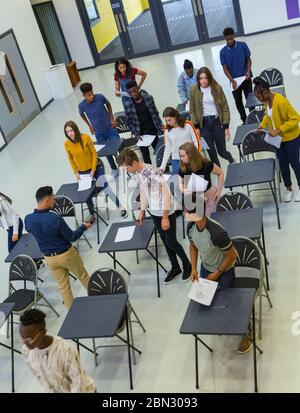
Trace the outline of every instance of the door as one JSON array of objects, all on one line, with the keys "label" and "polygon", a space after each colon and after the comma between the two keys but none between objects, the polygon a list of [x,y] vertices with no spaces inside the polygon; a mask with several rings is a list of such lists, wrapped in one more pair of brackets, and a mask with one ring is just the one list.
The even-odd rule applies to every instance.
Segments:
[{"label": "door", "polygon": [[7,142],[9,141],[35,117],[41,110],[25,65],[12,31],[0,38],[1,67],[0,82],[0,124]]}]

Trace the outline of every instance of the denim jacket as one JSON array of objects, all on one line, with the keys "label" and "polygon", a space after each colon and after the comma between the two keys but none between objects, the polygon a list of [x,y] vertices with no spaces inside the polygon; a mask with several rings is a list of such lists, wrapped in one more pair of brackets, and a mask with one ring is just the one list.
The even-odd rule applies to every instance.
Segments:
[{"label": "denim jacket", "polygon": [[177,87],[179,96],[180,96],[181,103],[187,102],[190,98],[190,92],[191,88],[197,81],[196,77],[198,69],[194,69],[194,73],[192,77],[187,76],[185,72],[182,72],[178,79]]}]

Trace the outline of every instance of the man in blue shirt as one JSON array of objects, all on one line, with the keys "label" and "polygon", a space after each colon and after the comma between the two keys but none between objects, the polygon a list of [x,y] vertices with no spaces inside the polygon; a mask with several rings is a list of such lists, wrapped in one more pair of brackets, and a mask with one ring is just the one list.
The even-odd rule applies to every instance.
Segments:
[{"label": "man in blue shirt", "polygon": [[[89,128],[92,135],[95,135],[97,142],[100,142],[104,140],[120,139],[119,135],[116,129],[116,125],[111,104],[103,94],[94,94],[92,84],[88,83],[83,83],[80,88],[84,98],[78,105],[80,115]],[[106,156],[112,170],[117,170],[117,167],[113,158],[113,156]]]},{"label": "man in blue shirt", "polygon": [[[220,52],[220,59],[225,75],[227,76],[231,83],[233,91],[233,96],[243,124],[245,124],[247,116],[245,110],[242,97],[242,91],[247,99],[248,94],[252,92],[251,69],[252,64],[251,57],[251,53],[246,43],[235,41],[234,28],[225,28],[223,32],[227,45],[222,48]],[[236,79],[241,77],[245,77],[245,80],[238,86]]]},{"label": "man in blue shirt", "polygon": [[77,277],[85,288],[87,288],[89,277],[77,249],[70,244],[80,238],[84,231],[91,227],[91,223],[84,223],[73,232],[60,215],[52,211],[55,200],[52,187],[46,186],[38,189],[36,193],[37,207],[33,212],[25,217],[25,227],[28,233],[32,233],[36,240],[42,253],[44,254],[46,263],[57,281],[66,307],[70,308],[73,301],[73,295],[70,287],[69,274],[71,272]]}]

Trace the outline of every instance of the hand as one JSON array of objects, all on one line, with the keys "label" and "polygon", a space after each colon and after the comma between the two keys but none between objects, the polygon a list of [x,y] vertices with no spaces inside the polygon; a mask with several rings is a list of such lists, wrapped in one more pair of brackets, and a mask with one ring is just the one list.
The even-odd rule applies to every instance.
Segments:
[{"label": "hand", "polygon": [[119,90],[115,90],[115,94],[116,96],[120,96],[120,94],[121,94]]},{"label": "hand", "polygon": [[114,120],[116,119],[112,119],[111,122],[111,127],[115,129],[117,125],[116,121]]},{"label": "hand", "polygon": [[18,234],[13,234],[12,237],[12,241],[14,242],[18,241],[19,237]]},{"label": "hand", "polygon": [[250,72],[247,72],[246,75],[246,80],[249,80],[250,78]]},{"label": "hand", "polygon": [[138,219],[136,221],[138,225],[141,225],[145,218],[145,211],[140,211]]},{"label": "hand", "polygon": [[159,167],[159,171],[161,175],[164,173],[164,169],[160,168]]},{"label": "hand", "polygon": [[235,80],[232,80],[231,84],[232,83],[233,90],[236,90],[238,88],[237,83]]},{"label": "hand", "polygon": [[163,124],[162,124],[160,128],[162,128],[160,129],[164,131],[165,128]]},{"label": "hand", "polygon": [[226,130],[225,128],[225,138],[228,143],[230,139],[230,131],[228,127]]},{"label": "hand", "polygon": [[259,126],[256,131],[259,132],[263,130],[264,129],[260,126]]},{"label": "hand", "polygon": [[212,272],[214,273],[210,273],[207,277],[207,279],[213,281],[217,281],[219,277],[219,274],[216,272]]},{"label": "hand", "polygon": [[163,217],[161,221],[161,227],[163,231],[167,231],[170,227],[170,222],[169,217]]},{"label": "hand", "polygon": [[93,170],[92,170],[90,174],[90,177],[93,179],[95,175],[95,172],[97,171]]},{"label": "hand", "polygon": [[215,195],[215,201],[218,201],[220,199],[221,195],[221,191],[217,191]]},{"label": "hand", "polygon": [[273,137],[278,136],[281,131],[277,129],[278,130],[276,130],[273,129],[269,131],[269,135],[271,135]]},{"label": "hand", "polygon": [[199,279],[198,271],[195,269],[193,271],[193,268],[190,276],[190,277],[192,281],[192,282],[200,280]]},{"label": "hand", "polygon": [[93,136],[95,133],[94,129],[91,125],[89,126],[90,132]]},{"label": "hand", "polygon": [[88,222],[83,222],[83,224],[86,228],[87,229],[91,228],[92,227],[92,223]]},{"label": "hand", "polygon": [[80,180],[80,174],[78,173],[76,173],[75,176],[78,181]]}]

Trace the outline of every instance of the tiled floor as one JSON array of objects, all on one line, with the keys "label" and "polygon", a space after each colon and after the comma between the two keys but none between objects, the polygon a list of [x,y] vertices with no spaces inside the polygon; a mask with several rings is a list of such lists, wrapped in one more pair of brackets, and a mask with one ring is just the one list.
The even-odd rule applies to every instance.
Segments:
[{"label": "tiled floor", "polygon": [[[180,279],[168,286],[163,286],[161,299],[156,298],[155,266],[148,254],[141,253],[141,265],[135,265],[135,252],[120,255],[121,260],[132,272],[129,282],[129,290],[132,304],[148,330],[144,335],[138,327],[134,327],[136,343],[143,353],[134,369],[134,392],[195,392],[193,339],[178,333],[188,303],[187,294],[190,287],[189,283],[183,284]],[[300,227],[299,214],[300,205],[293,202],[287,205],[281,204],[282,231],[278,231],[273,201],[268,193],[261,192],[253,195],[254,205],[263,205],[266,241],[268,253],[271,294],[274,306],[271,311],[264,302],[263,313],[263,340],[259,343],[265,354],[258,357],[258,371],[259,387],[262,392],[299,392],[300,371],[297,367],[300,361],[299,347],[300,337],[291,335],[292,314],[299,309],[300,279],[300,261],[298,244]],[[71,118],[81,125],[83,132],[87,130],[77,114],[77,105],[80,95],[78,88],[70,98],[54,102],[24,130],[0,154],[0,190],[13,198],[15,207],[23,217],[35,207],[34,192],[40,185],[52,185],[56,191],[62,183],[72,182],[73,176],[64,151],[63,123]],[[176,81],[185,58],[191,59],[197,68],[205,64],[212,69],[216,78],[224,87],[231,109],[231,135],[240,123],[227,82],[220,67],[218,55],[222,42],[199,47],[148,57],[134,61],[134,65],[148,71],[148,77],[143,87],[154,96],[160,113],[166,105],[177,105]],[[200,365],[200,392],[253,392],[253,376],[252,353],[242,356],[236,354],[239,338],[207,337],[206,341],[216,350],[211,356],[204,347],[199,349]],[[267,67],[277,66],[284,74],[287,96],[300,112],[299,89],[299,78],[292,74],[292,53],[299,48],[300,27],[245,38],[252,52],[254,75]],[[91,354],[81,351],[82,363],[96,381],[99,392],[125,392],[129,391],[127,355],[125,348],[102,350],[100,367],[95,368]],[[93,82],[95,90],[103,92],[112,102],[114,111],[122,110],[121,102],[113,95],[113,65],[81,72],[82,80]],[[66,313],[54,280],[48,272],[43,271],[45,282],[42,289],[61,314],[60,319],[47,309],[48,332],[56,335]],[[97,254],[96,234],[94,228],[87,234],[94,248],[90,251],[84,242],[80,251],[89,272],[102,267],[112,266],[111,258]],[[20,357],[16,355],[16,392],[39,392],[40,388]],[[10,352],[0,347],[0,392],[10,392]],[[6,234],[1,230],[0,237],[1,274],[0,301],[6,297],[8,280],[8,265],[2,262],[6,256]],[[84,291],[77,281],[71,283],[75,295],[84,295]],[[161,249],[160,256],[163,263],[168,266],[165,250]],[[121,220],[117,212],[112,212],[112,221]],[[21,347],[16,325],[16,347]],[[101,224],[101,239],[107,230]],[[230,145],[233,154],[237,157],[237,150]],[[182,241],[187,249],[187,241]],[[180,227],[177,235],[181,237]]]}]

